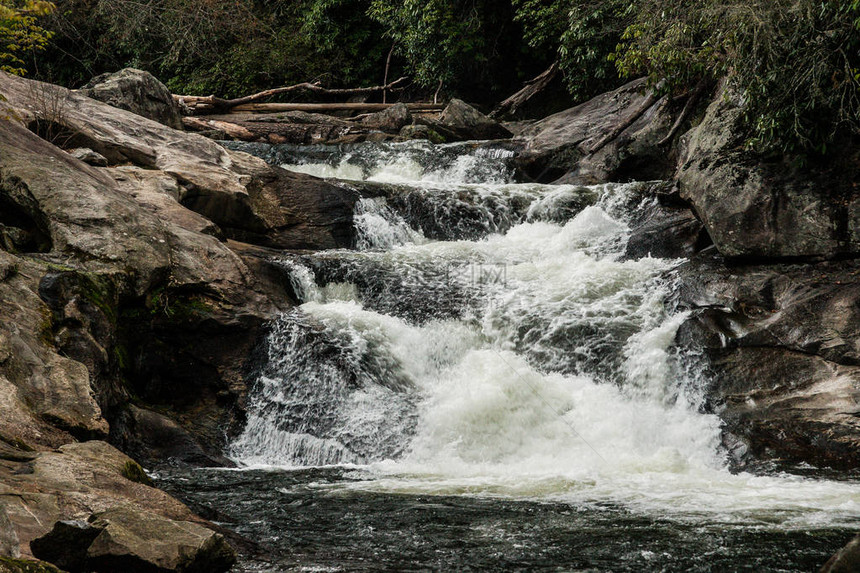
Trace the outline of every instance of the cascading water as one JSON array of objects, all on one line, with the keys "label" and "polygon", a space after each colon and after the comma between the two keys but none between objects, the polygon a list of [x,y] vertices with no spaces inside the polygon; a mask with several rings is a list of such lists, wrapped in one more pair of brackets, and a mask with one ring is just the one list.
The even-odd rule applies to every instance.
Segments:
[{"label": "cascading water", "polygon": [[[399,195],[360,201],[355,214],[359,249],[287,256],[281,261],[302,304],[275,323],[268,341],[268,359],[251,394],[247,426],[231,447],[230,455],[245,467],[289,468],[297,477],[285,495],[374,497],[383,505],[404,494],[538,501],[585,512],[622,511],[615,523],[628,523],[631,515],[674,520],[673,528],[735,525],[741,531],[803,532],[860,525],[860,493],[853,483],[784,476],[734,475],[726,470],[717,416],[699,413],[701,381],[681,367],[671,344],[684,315],[663,307],[677,260],[624,258],[629,218],[641,207],[650,184],[555,187],[512,183],[505,150],[474,146],[433,147],[428,144],[393,144],[345,149],[267,149],[268,159],[314,175],[393,182],[409,187]],[[611,563],[615,570],[641,570],[681,563],[643,551]],[[427,233],[427,204],[437,224]],[[508,531],[505,519],[495,516],[494,527]],[[302,468],[336,466],[324,474]],[[352,530],[347,540],[365,535]],[[464,563],[447,561],[455,569]]]}]

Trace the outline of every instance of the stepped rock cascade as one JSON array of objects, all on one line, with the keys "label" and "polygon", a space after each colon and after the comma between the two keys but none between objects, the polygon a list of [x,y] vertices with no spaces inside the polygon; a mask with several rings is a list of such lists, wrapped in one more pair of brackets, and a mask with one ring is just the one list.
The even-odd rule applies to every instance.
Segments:
[{"label": "stepped rock cascade", "polygon": [[248,426],[231,447],[231,457],[248,466],[306,467],[344,465],[366,471],[365,480],[330,486],[401,492],[488,494],[589,503],[612,502],[643,511],[683,517],[713,512],[728,521],[765,520],[803,528],[819,522],[857,524],[860,494],[848,483],[729,473],[720,444],[720,420],[701,411],[703,380],[671,346],[684,314],[664,308],[676,261],[646,257],[631,261],[623,255],[631,217],[648,202],[648,183],[610,184],[590,187],[517,184],[505,163],[506,150],[410,143],[368,146],[349,150],[287,148],[277,159],[290,169],[344,179],[398,182],[425,201],[454,213],[457,202],[483,232],[467,239],[455,221],[429,238],[421,229],[420,217],[397,207],[397,197],[363,199],[356,207],[357,249],[283,256],[282,263],[302,304],[276,322],[268,342],[268,360],[251,395]]}]

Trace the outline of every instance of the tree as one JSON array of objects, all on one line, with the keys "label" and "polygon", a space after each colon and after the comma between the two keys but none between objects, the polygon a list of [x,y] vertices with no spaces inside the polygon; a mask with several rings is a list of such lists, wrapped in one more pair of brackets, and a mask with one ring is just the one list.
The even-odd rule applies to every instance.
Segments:
[{"label": "tree", "polygon": [[48,14],[54,10],[54,4],[41,0],[0,0],[0,70],[19,75],[24,75],[26,71],[24,58],[27,54],[43,50],[51,37],[51,33],[39,26],[37,22],[39,18]]},{"label": "tree", "polygon": [[683,92],[702,79],[727,77],[745,98],[745,117],[749,132],[748,147],[763,152],[826,152],[828,146],[841,132],[860,132],[860,0],[688,0],[681,2],[666,0],[647,0],[640,3],[635,22],[628,27],[616,55],[617,68],[625,76],[648,74],[653,85],[662,80],[669,91]]}]

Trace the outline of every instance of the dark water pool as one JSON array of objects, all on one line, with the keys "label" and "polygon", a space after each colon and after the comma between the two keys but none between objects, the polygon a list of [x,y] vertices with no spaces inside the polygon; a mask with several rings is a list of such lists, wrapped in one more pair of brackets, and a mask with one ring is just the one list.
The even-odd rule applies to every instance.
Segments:
[{"label": "dark water pool", "polygon": [[795,531],[703,521],[693,524],[636,514],[614,505],[581,506],[483,497],[409,495],[320,486],[346,484],[362,479],[360,475],[343,469],[313,469],[293,471],[264,471],[174,470],[159,474],[158,485],[183,500],[202,515],[259,545],[246,546],[236,571],[607,571],[619,572],[668,571],[712,572],[751,571],[761,572],[816,571],[855,533],[844,528]]}]

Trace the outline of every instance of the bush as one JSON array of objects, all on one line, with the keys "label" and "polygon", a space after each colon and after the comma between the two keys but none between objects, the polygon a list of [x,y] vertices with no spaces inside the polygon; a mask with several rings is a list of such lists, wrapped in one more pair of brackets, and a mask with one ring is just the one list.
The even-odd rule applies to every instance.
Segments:
[{"label": "bush", "polygon": [[26,63],[24,58],[45,48],[51,36],[49,32],[38,25],[39,18],[48,14],[53,11],[54,7],[52,3],[40,0],[0,0],[0,70],[19,75],[24,75]]},{"label": "bush", "polygon": [[676,92],[688,89],[698,80],[727,76],[745,97],[750,148],[762,152],[826,152],[828,145],[842,133],[860,131],[860,0],[767,0],[756,2],[733,0],[727,2],[649,0],[640,4],[636,20],[626,31],[617,52],[617,67],[624,76],[646,73],[654,83],[665,79],[666,89]]}]

